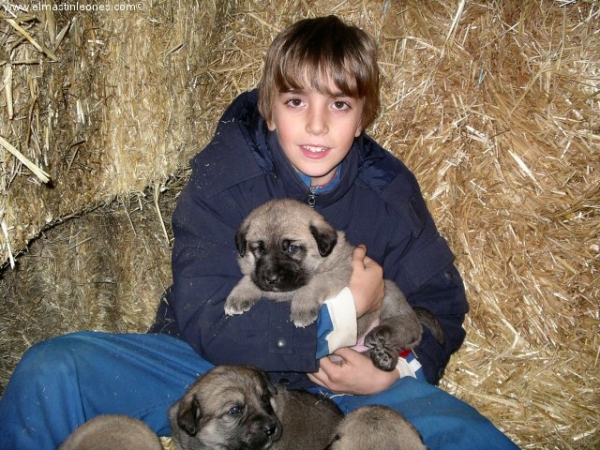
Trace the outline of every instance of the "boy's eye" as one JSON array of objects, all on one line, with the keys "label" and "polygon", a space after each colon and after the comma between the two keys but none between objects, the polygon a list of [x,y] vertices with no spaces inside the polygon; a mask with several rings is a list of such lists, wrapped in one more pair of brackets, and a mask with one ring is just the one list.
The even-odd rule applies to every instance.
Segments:
[{"label": "boy's eye", "polygon": [[350,108],[350,106],[347,102],[343,101],[335,101],[333,104],[333,109],[338,110],[345,110]]},{"label": "boy's eye", "polygon": [[298,107],[302,106],[302,100],[298,98],[293,98],[288,100],[287,99],[286,104],[289,106],[294,107]]}]

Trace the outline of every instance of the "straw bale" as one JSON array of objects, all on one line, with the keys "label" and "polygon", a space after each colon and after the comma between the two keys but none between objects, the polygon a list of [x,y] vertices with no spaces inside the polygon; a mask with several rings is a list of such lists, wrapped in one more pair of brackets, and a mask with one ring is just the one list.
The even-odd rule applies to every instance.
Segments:
[{"label": "straw bale", "polygon": [[[98,280],[107,260],[122,264],[113,278],[119,281],[147,260],[143,255],[133,264],[133,253],[125,248],[153,248],[158,238],[149,231],[142,245],[127,233],[124,199],[139,198],[142,203],[170,179],[185,179],[185,162],[210,137],[216,118],[236,94],[257,85],[266,47],[278,31],[299,18],[335,13],[372,33],[379,40],[382,77],[382,112],[369,132],[414,170],[437,223],[456,254],[472,308],[466,320],[467,338],[463,348],[452,358],[441,387],[474,405],[521,446],[528,449],[600,449],[600,385],[598,363],[600,351],[600,177],[599,173],[600,111],[600,3],[593,1],[467,1],[285,0],[280,2],[224,0],[220,3],[179,1],[179,10],[158,2],[146,13],[114,15],[84,13],[56,15],[57,30],[83,23],[78,34],[70,29],[60,45],[51,45],[48,19],[18,22],[59,58],[57,62],[7,26],[1,41],[12,46],[11,61],[35,57],[40,63],[12,64],[14,119],[2,118],[0,133],[66,189],[46,189],[11,156],[3,156],[2,186],[14,203],[2,203],[8,230],[15,248],[43,232],[18,263],[25,265],[57,241],[82,242],[108,223],[123,233],[103,247],[103,258],[94,258],[97,246],[88,249],[89,262],[53,278],[50,266],[38,263],[34,284],[5,272],[1,291],[20,298],[9,306],[22,308],[9,319],[0,314],[0,331],[9,330],[6,374],[28,343],[64,331],[65,307],[78,312],[73,329],[88,328],[141,330],[150,322],[152,309],[168,281],[168,267],[156,268],[157,284],[136,292],[117,307],[115,291],[90,290],[74,299],[65,291],[58,301],[50,289],[80,280]],[[58,259],[76,261],[75,247],[61,246]],[[40,312],[57,314],[56,324],[40,325]],[[136,320],[112,322],[111,309]],[[80,100],[86,121],[77,123],[76,98]],[[151,205],[145,205],[147,230],[151,229]],[[48,127],[49,111],[61,118]],[[86,63],[86,76],[72,68]],[[46,138],[61,145],[43,147]],[[59,219],[74,214],[78,217],[63,223]],[[109,298],[103,305],[93,296]],[[35,283],[46,287],[34,292]]]},{"label": "straw bale", "polygon": [[598,378],[599,284],[600,179],[598,161],[598,65],[600,50],[596,38],[600,24],[598,5],[582,4],[561,8],[551,4],[498,2],[441,7],[441,3],[427,3],[419,8],[398,8],[394,25],[382,30],[401,30],[401,34],[390,32],[388,56],[395,50],[397,56],[384,62],[393,77],[385,104],[390,105],[376,126],[376,134],[389,137],[390,147],[415,170],[442,231],[457,254],[457,262],[466,281],[471,308],[467,323],[467,344],[452,361],[442,386],[476,406],[525,448],[593,448],[599,446],[600,383]]},{"label": "straw bale", "polygon": [[[211,122],[208,109],[200,110],[198,102],[204,91],[202,72],[207,63],[220,16],[228,5],[224,1],[180,2],[180,9],[170,2],[126,2],[112,1],[97,3],[74,2],[48,3],[31,0],[26,2],[2,2],[0,27],[3,51],[0,55],[0,64],[4,70],[2,104],[0,119],[0,135],[32,164],[48,174],[51,181],[45,183],[1,144],[0,221],[4,224],[0,239],[1,261],[7,262],[41,231],[66,216],[107,203],[118,197],[141,191],[154,182],[163,182],[187,164],[190,155],[199,149],[209,135],[205,128]],[[44,5],[54,5],[57,9],[43,9]],[[116,10],[123,4],[130,9]],[[64,7],[69,6],[82,8],[73,10]],[[105,10],[91,9],[102,6]]]},{"label": "straw bale", "polygon": [[171,284],[170,257],[171,228],[168,220],[174,208],[176,197],[183,183],[183,179],[172,179],[161,193],[159,189],[148,189],[144,192],[79,215],[68,218],[43,232],[41,236],[33,241],[26,252],[18,258],[16,268],[5,272],[0,280],[0,352],[3,356],[0,362],[0,393],[4,387],[21,354],[34,343],[60,334],[80,330],[102,330],[112,332],[145,332],[151,323],[159,300],[167,287]]}]

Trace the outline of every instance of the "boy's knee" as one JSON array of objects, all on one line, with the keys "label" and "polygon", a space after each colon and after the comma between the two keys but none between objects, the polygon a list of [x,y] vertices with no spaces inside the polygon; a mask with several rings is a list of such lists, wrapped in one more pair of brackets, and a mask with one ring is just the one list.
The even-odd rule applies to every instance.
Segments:
[{"label": "boy's knee", "polygon": [[87,333],[84,332],[80,333],[74,333],[52,338],[35,344],[25,352],[14,372],[21,378],[25,377],[30,382],[38,378],[45,379],[49,377],[53,378],[69,376],[76,373],[78,355],[85,355],[89,344],[86,338]]}]

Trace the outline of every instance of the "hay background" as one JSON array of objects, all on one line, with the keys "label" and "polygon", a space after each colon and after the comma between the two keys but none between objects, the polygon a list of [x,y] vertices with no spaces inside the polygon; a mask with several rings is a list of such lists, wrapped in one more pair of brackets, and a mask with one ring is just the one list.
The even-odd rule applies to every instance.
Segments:
[{"label": "hay background", "polygon": [[[12,155],[0,147],[0,243],[4,264],[0,286],[0,388],[4,386],[21,353],[34,342],[71,330],[145,331],[164,287],[169,284],[170,214],[187,175],[187,162],[210,138],[217,118],[235,95],[257,84],[265,48],[279,30],[299,18],[334,13],[365,28],[379,39],[383,110],[369,132],[414,170],[442,233],[449,240],[466,283],[471,309],[466,325],[468,336],[464,347],[453,357],[441,386],[478,408],[523,448],[600,449],[599,313],[600,271],[600,6],[597,1],[378,1],[374,0],[265,2],[224,0],[164,2],[147,0],[136,11],[29,13],[15,9],[38,2],[0,2],[1,136],[52,177],[52,186],[45,185]],[[29,34],[42,51],[6,20],[12,18]]]}]

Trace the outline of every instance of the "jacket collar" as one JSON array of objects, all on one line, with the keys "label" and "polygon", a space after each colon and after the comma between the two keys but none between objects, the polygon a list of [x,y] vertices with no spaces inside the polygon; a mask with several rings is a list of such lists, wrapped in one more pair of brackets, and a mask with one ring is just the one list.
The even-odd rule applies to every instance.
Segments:
[{"label": "jacket collar", "polygon": [[[327,206],[335,202],[346,194],[353,184],[358,172],[358,141],[355,141],[349,153],[341,164],[341,171],[336,185],[332,189],[322,193],[317,192],[313,193],[286,157],[281,147],[276,133],[267,130],[266,141],[266,145],[270,158],[272,162],[273,172],[276,178],[286,185],[281,187],[285,190],[285,196],[295,198],[301,201],[310,203],[309,199],[312,197],[316,202],[317,206]],[[263,146],[258,146],[257,150]]]}]

